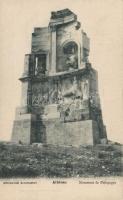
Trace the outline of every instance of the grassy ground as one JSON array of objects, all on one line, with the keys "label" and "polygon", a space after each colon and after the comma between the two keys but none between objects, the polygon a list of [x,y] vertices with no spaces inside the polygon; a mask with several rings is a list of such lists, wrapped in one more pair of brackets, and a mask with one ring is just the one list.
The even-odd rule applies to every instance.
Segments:
[{"label": "grassy ground", "polygon": [[94,147],[90,146],[76,148],[74,147],[58,147],[49,145],[47,146],[42,146],[20,145],[15,145],[3,143],[1,141],[0,146],[0,178],[19,177],[76,177],[89,177],[112,176],[122,176],[122,165],[121,161],[122,157],[121,145],[108,145],[104,146],[100,145]]}]

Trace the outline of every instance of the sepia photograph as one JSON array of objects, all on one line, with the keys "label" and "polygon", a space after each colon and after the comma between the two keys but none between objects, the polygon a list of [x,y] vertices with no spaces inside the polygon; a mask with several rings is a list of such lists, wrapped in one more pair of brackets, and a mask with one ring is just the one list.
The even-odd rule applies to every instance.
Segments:
[{"label": "sepia photograph", "polygon": [[[123,1],[106,0],[80,0],[76,1],[70,0],[57,1],[41,0],[15,0],[0,1],[0,24],[1,28],[0,37],[0,70],[1,68],[0,80],[0,179],[5,181],[10,180],[31,180],[42,179],[50,180],[57,184],[65,184],[68,179],[72,180],[77,179],[80,184],[93,183],[85,180],[100,179],[100,185],[103,178],[106,180],[113,179],[121,179],[123,175],[123,22]],[[112,199],[121,200],[120,192],[119,197]],[[80,198],[75,198],[72,200],[77,200]]]}]

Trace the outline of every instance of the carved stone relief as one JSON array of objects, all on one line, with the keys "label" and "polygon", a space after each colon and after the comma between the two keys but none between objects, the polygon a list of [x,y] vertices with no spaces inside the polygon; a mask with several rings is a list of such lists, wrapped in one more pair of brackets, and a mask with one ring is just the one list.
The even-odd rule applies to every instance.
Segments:
[{"label": "carved stone relief", "polygon": [[36,54],[35,61],[35,75],[40,76],[38,75],[45,74],[46,68],[46,55],[44,54],[38,54],[37,56]]},{"label": "carved stone relief", "polygon": [[41,83],[39,84],[34,84],[32,87],[32,105],[34,106],[38,106],[47,104],[49,96],[48,93],[48,85],[45,83]]},{"label": "carved stone relief", "polygon": [[64,55],[65,57],[65,61],[66,69],[69,70],[76,69],[78,66],[78,54],[77,56],[78,52],[78,48],[76,43],[74,42],[68,42],[63,48]]},{"label": "carved stone relief", "polygon": [[[70,119],[68,120],[73,120],[73,118],[80,119],[81,112],[80,111],[88,109],[88,103],[87,103],[89,99],[89,89],[88,80],[84,80],[84,81],[77,79],[77,77],[75,75],[74,77],[65,79],[60,81],[51,81],[47,83],[45,82],[34,84],[33,83],[32,90],[32,106],[40,107],[43,106],[50,104],[58,104],[59,110],[62,116],[68,116],[66,117]],[[79,114],[76,113],[78,112]]]}]

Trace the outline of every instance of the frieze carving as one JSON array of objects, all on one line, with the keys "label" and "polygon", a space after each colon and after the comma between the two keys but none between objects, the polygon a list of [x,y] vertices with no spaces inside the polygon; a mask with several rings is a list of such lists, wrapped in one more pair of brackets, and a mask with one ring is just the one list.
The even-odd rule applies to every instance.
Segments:
[{"label": "frieze carving", "polygon": [[[74,75],[73,79],[68,80],[70,79],[65,80],[62,82],[50,82],[46,84],[44,83],[39,83],[32,86],[32,105],[40,106],[41,105],[52,104],[56,103],[57,104],[71,104],[74,100],[78,106],[80,104],[81,100],[88,100],[89,98],[89,85],[88,80],[80,81],[82,80],[77,80],[77,77],[75,76]],[[81,109],[80,107],[79,109]]]},{"label": "frieze carving", "polygon": [[54,103],[58,103],[58,90],[57,85],[56,85],[52,86],[52,87],[49,92],[49,103],[52,103],[50,104]]},{"label": "frieze carving", "polygon": [[88,101],[84,101],[81,99],[76,99],[74,100],[73,101],[73,102],[69,104],[63,104],[65,103],[59,104],[59,105],[58,109],[60,113],[61,119],[61,120],[66,121],[74,121],[83,119],[83,118],[85,115],[85,113],[88,113],[89,103]]},{"label": "frieze carving", "polygon": [[48,96],[46,95],[42,96],[40,93],[39,95],[35,96],[32,97],[32,105],[37,105],[35,106],[44,105],[48,103]]},{"label": "frieze carving", "polygon": [[48,94],[48,88],[47,84],[41,84],[43,83],[39,84],[36,84],[32,86],[32,105],[34,106],[38,106],[47,104],[48,102],[49,95]]},{"label": "frieze carving", "polygon": [[62,94],[64,98],[71,97],[75,98],[83,96],[82,95],[82,93],[79,87],[78,82],[76,78],[77,77],[74,77],[73,82],[74,83],[72,83],[70,88],[66,90],[67,89],[63,90],[63,94]]}]

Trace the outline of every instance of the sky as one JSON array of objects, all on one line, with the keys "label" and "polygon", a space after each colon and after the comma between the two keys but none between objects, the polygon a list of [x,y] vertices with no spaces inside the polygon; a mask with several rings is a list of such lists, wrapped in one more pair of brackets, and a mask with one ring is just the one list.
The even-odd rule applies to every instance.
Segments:
[{"label": "sky", "polygon": [[15,108],[20,105],[21,93],[21,84],[19,80],[23,72],[24,64],[24,54],[30,53],[31,41],[31,34],[33,31],[34,27],[38,27],[47,26],[49,21],[51,11],[55,11],[67,8],[71,9],[78,17],[78,19],[81,23],[81,27],[88,35],[90,39],[90,54],[89,59],[93,67],[98,71],[99,91],[101,102],[103,117],[104,122],[107,128],[108,139],[118,142],[123,143],[123,70],[123,1],[121,0],[69,0],[12,0],[0,0],[0,29],[1,27],[0,36],[0,140],[10,140],[11,137],[13,121],[15,117]]}]

